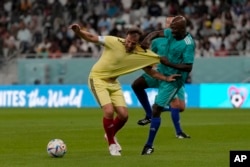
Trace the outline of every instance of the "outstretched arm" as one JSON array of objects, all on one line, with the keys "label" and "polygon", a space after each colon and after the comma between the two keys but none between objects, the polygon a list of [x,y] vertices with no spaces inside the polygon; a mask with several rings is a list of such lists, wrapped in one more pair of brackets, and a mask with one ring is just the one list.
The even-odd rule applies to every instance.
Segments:
[{"label": "outstretched arm", "polygon": [[82,28],[77,24],[73,24],[68,27],[73,30],[75,33],[77,35],[85,40],[90,42],[97,43],[99,42],[98,36],[90,33],[86,31],[80,29]]},{"label": "outstretched arm", "polygon": [[150,33],[143,39],[141,43],[141,47],[144,49],[148,49],[152,40],[158,37],[164,37],[164,31],[162,30],[158,31],[154,31]]},{"label": "outstretched arm", "polygon": [[168,76],[166,76],[153,69],[151,66],[149,66],[142,69],[148,74],[154,78],[161,80],[168,81],[166,82],[171,82],[176,80],[176,78],[182,76],[179,74],[175,74]]}]

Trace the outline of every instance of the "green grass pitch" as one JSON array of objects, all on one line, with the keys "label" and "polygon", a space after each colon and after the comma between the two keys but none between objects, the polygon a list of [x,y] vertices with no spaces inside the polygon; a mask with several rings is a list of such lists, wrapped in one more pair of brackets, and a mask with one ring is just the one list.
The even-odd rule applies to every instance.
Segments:
[{"label": "green grass pitch", "polygon": [[[109,155],[107,144],[103,137],[104,133],[102,126],[102,113],[100,109],[22,109],[19,108],[11,109],[0,108],[0,167],[89,167],[125,167],[129,166],[134,167],[210,167],[229,167],[229,150],[250,150],[250,110],[244,109],[187,109],[181,116],[182,127],[187,133],[191,135],[191,139],[176,139],[169,112],[162,113],[162,123],[154,144],[155,152],[149,156],[145,156],[139,155],[147,138],[149,126],[140,127],[135,123],[144,116],[142,109],[129,109],[129,120],[123,129],[117,135],[119,141],[123,148],[122,157],[113,157]],[[59,138],[64,140],[68,148],[67,152],[63,158],[53,158],[49,157],[46,151],[47,142],[54,138]]]}]

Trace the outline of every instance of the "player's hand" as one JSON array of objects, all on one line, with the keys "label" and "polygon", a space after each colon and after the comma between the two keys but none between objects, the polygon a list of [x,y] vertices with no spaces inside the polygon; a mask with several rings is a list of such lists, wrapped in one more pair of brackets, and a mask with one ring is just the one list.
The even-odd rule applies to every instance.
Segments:
[{"label": "player's hand", "polygon": [[174,75],[167,76],[167,77],[166,81],[169,82],[177,81],[176,80],[176,78],[181,77],[181,74],[172,74]]},{"label": "player's hand", "polygon": [[73,24],[68,27],[68,28],[73,30],[75,32],[79,32],[81,29],[81,27],[77,24]]},{"label": "player's hand", "polygon": [[150,46],[150,42],[146,41],[148,40],[143,40],[140,44],[143,49],[148,49]]}]

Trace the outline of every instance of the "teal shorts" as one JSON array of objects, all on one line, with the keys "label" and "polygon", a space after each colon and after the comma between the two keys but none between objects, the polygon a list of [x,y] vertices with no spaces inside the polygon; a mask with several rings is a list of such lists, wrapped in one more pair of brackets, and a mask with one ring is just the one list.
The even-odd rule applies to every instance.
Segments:
[{"label": "teal shorts", "polygon": [[156,97],[155,98],[155,104],[156,104],[163,107],[170,104],[171,100],[175,98],[177,98],[183,101],[185,100],[185,93],[184,86],[180,87],[177,87],[175,83],[176,82],[168,82],[156,79],[147,74],[143,74],[142,76],[143,76],[149,88],[158,88],[158,93]]}]

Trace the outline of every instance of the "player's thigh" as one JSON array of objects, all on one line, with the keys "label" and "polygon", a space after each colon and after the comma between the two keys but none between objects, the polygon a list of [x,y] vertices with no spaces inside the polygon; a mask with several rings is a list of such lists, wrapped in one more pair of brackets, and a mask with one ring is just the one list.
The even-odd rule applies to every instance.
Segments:
[{"label": "player's thigh", "polygon": [[158,79],[156,79],[145,73],[145,74],[142,75],[144,78],[147,84],[148,88],[158,88],[160,83]]},{"label": "player's thigh", "polygon": [[178,91],[174,98],[172,100],[170,104],[171,107],[174,108],[178,108],[181,110],[179,111],[184,111],[185,109],[185,92],[184,87],[181,87]]},{"label": "player's thigh", "polygon": [[170,103],[177,93],[179,89],[178,87],[177,87],[173,84],[169,82],[163,82],[163,80],[159,87],[158,92],[158,94],[155,99],[155,103],[160,106],[163,107],[170,104]]},{"label": "player's thigh", "polygon": [[109,91],[112,104],[116,107],[120,106],[121,107],[125,107],[127,106],[126,103],[122,89],[120,84],[117,80],[117,82],[112,84],[111,86],[110,84],[108,89]]},{"label": "player's thigh", "polygon": [[106,105],[108,104],[112,104],[111,98],[109,94],[108,87],[108,83],[105,81],[101,79],[91,78],[88,81],[89,87],[91,90],[96,100],[99,104],[101,107]]},{"label": "player's thigh", "polygon": [[184,101],[185,103],[185,90],[183,85],[178,91],[176,95],[180,101]]}]

